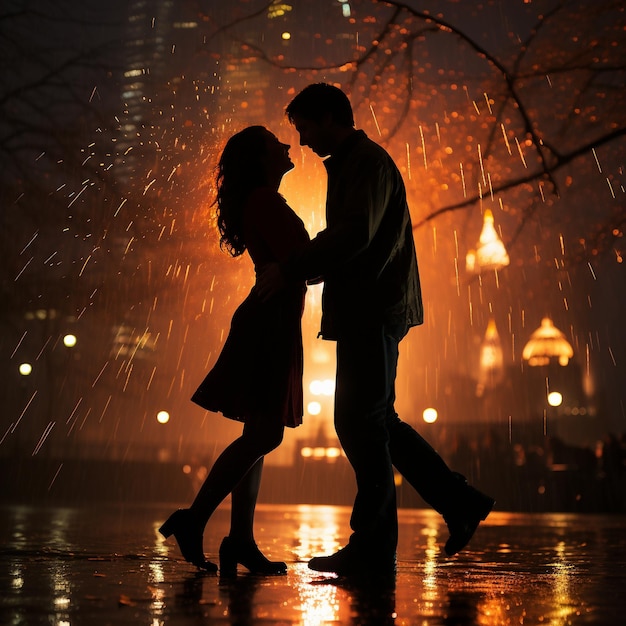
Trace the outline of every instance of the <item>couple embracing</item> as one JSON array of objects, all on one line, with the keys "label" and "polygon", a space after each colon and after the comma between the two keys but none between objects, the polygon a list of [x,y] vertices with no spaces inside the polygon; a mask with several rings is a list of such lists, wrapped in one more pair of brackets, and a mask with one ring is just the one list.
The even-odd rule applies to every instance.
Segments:
[{"label": "couple embracing", "polygon": [[351,102],[341,89],[323,82],[307,86],[287,105],[286,114],[300,136],[300,142],[323,159],[328,178],[325,229],[310,240],[302,222],[278,192],[283,175],[293,168],[288,146],[262,126],[249,127],[231,137],[221,154],[217,176],[217,212],[221,246],[236,257],[247,250],[255,266],[258,281],[232,317],[230,332],[216,363],[191,399],[204,408],[243,422],[243,434],[222,451],[189,508],[176,510],[159,530],[167,538],[173,534],[185,559],[203,570],[218,571],[218,566],[204,558],[203,531],[211,515],[228,494],[232,494],[230,531],[218,550],[220,574],[234,574],[239,564],[256,574],[274,575],[287,573],[286,563],[267,560],[254,541],[253,522],[264,457],[281,443],[285,427],[295,427],[303,421],[301,319],[307,280],[323,280],[321,338],[336,342],[337,360],[334,417],[337,436],[355,473],[357,491],[350,522],[352,532],[347,545],[334,554],[310,559],[309,568],[352,578],[376,579],[395,575],[398,528],[393,466],[444,519],[450,532],[444,550],[450,556],[464,548],[495,502],[468,484],[464,477],[450,469],[436,451],[394,411],[395,383],[399,344],[410,328],[423,322],[422,297],[410,215],[401,173],[387,152],[355,127]]}]

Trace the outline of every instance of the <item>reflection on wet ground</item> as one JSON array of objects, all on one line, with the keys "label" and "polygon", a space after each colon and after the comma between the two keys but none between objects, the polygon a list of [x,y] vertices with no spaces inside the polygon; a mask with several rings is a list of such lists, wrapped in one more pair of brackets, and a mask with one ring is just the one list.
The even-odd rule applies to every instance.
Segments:
[{"label": "reflection on wet ground", "polygon": [[[450,560],[442,551],[447,531],[439,516],[430,511],[401,510],[397,581],[387,588],[349,585],[309,570],[306,564],[311,555],[329,554],[345,542],[349,529],[349,508],[329,506],[261,506],[257,516],[257,542],[268,557],[288,561],[289,573],[285,576],[258,578],[241,571],[235,579],[200,573],[182,560],[173,542],[164,542],[156,530],[173,507],[107,506],[96,508],[48,508],[6,507],[0,510],[0,625],[140,625],[257,624],[318,626],[324,624],[377,625],[564,624],[623,624],[626,577],[626,518],[622,516],[493,513],[479,529],[468,549]],[[228,509],[220,509],[211,520],[204,540],[208,557],[216,561],[219,544],[228,527]]]}]

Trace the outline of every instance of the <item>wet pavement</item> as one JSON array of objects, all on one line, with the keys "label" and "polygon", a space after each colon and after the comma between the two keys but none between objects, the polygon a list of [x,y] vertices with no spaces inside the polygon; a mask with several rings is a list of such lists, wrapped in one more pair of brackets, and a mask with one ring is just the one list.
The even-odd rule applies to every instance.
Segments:
[{"label": "wet pavement", "polygon": [[[182,560],[172,539],[165,543],[156,531],[173,506],[106,505],[87,508],[60,508],[4,507],[0,509],[0,624],[33,626],[174,625],[246,624],[319,626],[324,624],[359,625],[582,624],[623,625],[626,606],[626,516],[494,513],[480,527],[467,550],[450,559],[442,552],[447,533],[442,520],[433,511],[401,510],[396,584],[387,588],[349,585],[309,570],[306,563],[311,556],[331,553],[346,541],[349,530],[349,507],[260,505],[257,516],[257,543],[269,557],[288,562],[289,570],[286,576],[264,577],[248,576],[243,568],[234,580],[199,572]],[[205,546],[208,557],[216,561],[219,544],[228,527],[229,513],[226,506],[215,513],[206,531]]]}]

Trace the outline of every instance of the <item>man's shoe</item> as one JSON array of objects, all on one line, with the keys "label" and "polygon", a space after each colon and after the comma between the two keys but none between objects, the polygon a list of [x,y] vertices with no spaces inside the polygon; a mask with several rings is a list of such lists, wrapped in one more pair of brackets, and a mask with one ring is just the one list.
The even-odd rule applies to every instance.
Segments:
[{"label": "man's shoe", "polygon": [[349,547],[346,547],[333,554],[328,556],[323,556],[313,557],[308,563],[308,567],[313,570],[323,572],[331,572],[341,574],[344,572],[353,568],[352,560],[350,556],[350,551]]},{"label": "man's shoe", "polygon": [[468,499],[471,503],[466,506],[462,511],[448,515],[444,515],[444,519],[450,532],[450,535],[445,545],[445,551],[448,556],[452,556],[466,547],[481,522],[486,519],[495,504],[495,500],[473,488],[468,486],[470,491],[470,495]]},{"label": "man's shoe", "polygon": [[307,566],[315,571],[335,573],[339,576],[363,579],[385,578],[396,575],[396,556],[388,557],[361,555],[356,554],[354,549],[349,545],[331,555],[311,558]]}]

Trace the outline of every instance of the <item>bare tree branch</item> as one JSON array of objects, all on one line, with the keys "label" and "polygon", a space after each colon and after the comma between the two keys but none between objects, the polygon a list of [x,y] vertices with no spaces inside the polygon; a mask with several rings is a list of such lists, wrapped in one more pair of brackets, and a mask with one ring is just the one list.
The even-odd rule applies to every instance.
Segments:
[{"label": "bare tree branch", "polygon": [[[494,195],[541,179],[543,173],[552,174],[581,156],[589,154],[592,150],[614,141],[621,137],[626,136],[626,128],[619,128],[612,132],[586,143],[567,153],[557,154],[553,164],[547,164],[547,173],[543,170],[531,172],[525,176],[513,178],[493,187]],[[481,199],[480,195],[475,194],[459,202],[442,207],[430,213],[413,225],[414,230],[418,229],[441,215],[476,204]],[[511,242],[512,243],[522,229],[523,223]]]}]

